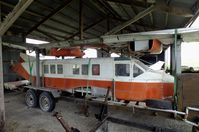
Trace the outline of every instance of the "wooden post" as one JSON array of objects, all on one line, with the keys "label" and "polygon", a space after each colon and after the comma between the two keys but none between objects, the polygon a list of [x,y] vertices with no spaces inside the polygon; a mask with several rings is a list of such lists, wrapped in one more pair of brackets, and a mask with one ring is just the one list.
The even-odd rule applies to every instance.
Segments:
[{"label": "wooden post", "polygon": [[[4,96],[4,92],[3,77],[4,77],[3,74],[3,67],[2,52],[2,36],[0,36],[0,131],[3,129],[5,121],[5,111]],[[0,6],[0,17],[1,19],[1,4]],[[0,24],[1,24],[1,20],[0,19]]]}]

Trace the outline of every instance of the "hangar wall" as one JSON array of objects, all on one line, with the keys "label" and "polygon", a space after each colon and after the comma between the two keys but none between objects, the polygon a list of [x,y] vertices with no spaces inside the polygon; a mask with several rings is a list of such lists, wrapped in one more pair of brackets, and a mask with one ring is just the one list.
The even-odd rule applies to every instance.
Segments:
[{"label": "hangar wall", "polygon": [[[11,69],[12,64],[17,63],[15,62],[19,61],[20,56],[20,52],[25,52],[25,50],[22,50],[9,47],[5,46],[2,47],[3,51],[2,55],[3,59],[3,68],[4,82],[7,82],[20,80],[23,79],[15,73]],[[19,44],[24,42],[24,39],[22,37],[10,36],[3,36],[3,42],[12,43],[17,43]]]}]

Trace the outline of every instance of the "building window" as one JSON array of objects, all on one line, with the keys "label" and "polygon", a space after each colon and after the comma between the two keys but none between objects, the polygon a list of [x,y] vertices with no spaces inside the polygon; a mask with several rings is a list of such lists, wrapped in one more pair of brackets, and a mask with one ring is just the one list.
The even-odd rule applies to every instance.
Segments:
[{"label": "building window", "polygon": [[57,74],[63,74],[63,65],[62,64],[58,64],[57,67]]},{"label": "building window", "polygon": [[49,72],[49,66],[48,65],[44,65],[44,74],[48,74]]},{"label": "building window", "polygon": [[115,76],[130,76],[130,64],[115,64]]},{"label": "building window", "polygon": [[100,65],[98,64],[93,64],[92,67],[92,75],[100,75]]},{"label": "building window", "polygon": [[136,77],[142,74],[143,72],[140,68],[135,65],[133,67],[133,77]]},{"label": "building window", "polygon": [[56,74],[56,68],[55,67],[57,66],[53,65],[50,65],[50,73],[52,74]]},{"label": "building window", "polygon": [[82,75],[88,75],[88,64],[83,64],[82,67]]},{"label": "building window", "polygon": [[73,74],[74,74],[78,75],[80,72],[80,66],[78,65],[73,65],[72,69],[73,67]]}]

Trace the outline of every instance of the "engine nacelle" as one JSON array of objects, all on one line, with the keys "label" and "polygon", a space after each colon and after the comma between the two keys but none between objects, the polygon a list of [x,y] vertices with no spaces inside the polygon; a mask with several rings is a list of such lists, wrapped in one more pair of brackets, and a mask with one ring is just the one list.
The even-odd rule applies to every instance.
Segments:
[{"label": "engine nacelle", "polygon": [[45,54],[43,55],[54,56],[58,57],[63,56],[61,57],[68,56],[81,57],[86,54],[82,51],[81,50],[80,48],[60,48],[62,49],[56,48],[51,48],[50,50],[46,50],[41,53]]},{"label": "engine nacelle", "polygon": [[156,39],[152,39],[154,40],[139,41],[136,41],[130,42],[129,47],[129,51],[132,52],[140,52],[154,54],[160,54],[162,51],[162,45],[160,41]]}]

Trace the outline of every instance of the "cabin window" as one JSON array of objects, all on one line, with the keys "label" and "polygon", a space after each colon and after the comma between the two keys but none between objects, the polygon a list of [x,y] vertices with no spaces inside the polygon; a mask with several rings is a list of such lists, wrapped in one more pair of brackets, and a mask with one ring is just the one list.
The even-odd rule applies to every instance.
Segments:
[{"label": "cabin window", "polygon": [[73,74],[74,74],[78,75],[80,72],[80,66],[78,65],[73,65]]},{"label": "cabin window", "polygon": [[83,64],[82,67],[82,75],[88,75],[88,64]]},{"label": "cabin window", "polygon": [[143,69],[142,71],[138,66],[134,65],[133,68],[133,77],[136,77],[142,74],[143,73]]},{"label": "cabin window", "polygon": [[130,76],[130,64],[115,64],[115,76]]},{"label": "cabin window", "polygon": [[57,74],[63,74],[63,65],[62,64],[58,64],[57,67]]},{"label": "cabin window", "polygon": [[44,65],[44,74],[48,74],[49,72],[49,66],[48,65]]},{"label": "cabin window", "polygon": [[57,66],[53,65],[50,65],[50,73],[52,74],[56,74],[56,68],[55,67]]},{"label": "cabin window", "polygon": [[100,75],[100,65],[98,64],[93,64],[92,67],[92,75]]}]

